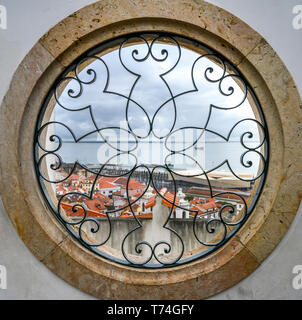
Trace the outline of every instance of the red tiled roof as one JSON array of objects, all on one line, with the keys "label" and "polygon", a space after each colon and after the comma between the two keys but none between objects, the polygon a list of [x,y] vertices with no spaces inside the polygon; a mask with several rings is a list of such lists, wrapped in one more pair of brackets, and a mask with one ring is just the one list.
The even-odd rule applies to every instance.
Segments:
[{"label": "red tiled roof", "polygon": [[99,199],[106,203],[110,203],[111,199],[110,201],[110,198],[104,195],[100,192],[95,192],[94,194],[94,198]]},{"label": "red tiled roof", "polygon": [[[128,186],[128,189],[130,190],[145,189],[146,187],[146,186],[135,179],[134,178],[130,178]],[[128,178],[124,177],[121,177],[114,181],[115,184],[122,185],[124,187],[126,187],[127,185]]]},{"label": "red tiled roof", "polygon": [[98,182],[99,188],[102,189],[116,189],[117,187],[117,186],[113,184],[102,179],[99,179]]},{"label": "red tiled roof", "polygon": [[[74,206],[73,204],[61,203],[61,206],[64,210],[68,216],[73,217],[83,217],[84,215],[84,211],[82,207],[78,206],[74,207],[78,210],[75,212],[72,210]],[[86,210],[87,213],[87,217],[107,217],[107,215],[96,211],[91,210],[87,209],[89,210]]]},{"label": "red tiled roof", "polygon": [[80,176],[76,174],[72,174],[68,179],[69,180],[79,180],[80,178]]},{"label": "red tiled roof", "polygon": [[[166,188],[162,188],[160,191],[161,195],[165,198],[163,200],[162,198],[162,203],[170,208],[172,207],[172,206],[173,201],[177,206],[179,204],[179,200],[177,196],[174,201],[174,194],[167,192],[167,190]],[[155,195],[149,199],[146,204],[145,207],[147,209],[151,207],[155,206],[156,202],[156,195]],[[177,208],[174,205],[173,209]]]},{"label": "red tiled roof", "polygon": [[156,202],[156,196],[153,196],[146,202],[145,207],[147,209],[151,207],[155,206]]},{"label": "red tiled roof", "polygon": [[[153,215],[152,213],[144,213],[146,214],[142,214],[136,215],[139,219],[152,219]],[[119,217],[124,218],[134,218],[134,216],[132,215],[127,214],[129,213],[125,213],[123,214]]]},{"label": "red tiled roof", "polygon": [[197,204],[193,207],[190,209],[194,210],[198,210],[198,214],[202,214],[207,212],[207,211],[211,209],[215,209],[218,210],[221,206],[220,204],[213,202],[207,202],[209,203],[201,204]]},{"label": "red tiled roof", "polygon": [[93,199],[91,200],[86,200],[85,203],[87,205],[88,209],[93,210],[102,210],[106,209],[105,204],[104,202],[98,199]]},{"label": "red tiled roof", "polygon": [[138,197],[142,195],[142,193],[143,192],[137,191],[133,193],[132,194],[133,197]]},{"label": "red tiled roof", "polygon": [[198,206],[195,206],[191,208],[191,210],[198,211],[198,214],[201,214],[205,212],[206,211]]},{"label": "red tiled roof", "polygon": [[[171,203],[175,202],[173,203],[177,205],[179,204],[179,200],[176,196],[174,201],[174,194],[173,194],[169,192],[168,192],[164,194],[164,198],[166,198],[162,200],[162,203],[170,208],[172,207],[172,205]],[[173,206],[173,210],[174,209],[177,207]],[[169,201],[166,201],[167,200]]]},{"label": "red tiled roof", "polygon": [[130,190],[137,189],[144,189],[146,186],[143,184],[134,179],[130,179],[128,186],[128,187]]},{"label": "red tiled roof", "polygon": [[115,179],[115,184],[117,184],[121,185],[126,186],[127,182],[127,178],[123,177],[118,178],[116,181]]},{"label": "red tiled roof", "polygon": [[130,217],[129,213],[124,213],[119,216],[122,218],[129,218]]},{"label": "red tiled roof", "polygon": [[137,216],[141,219],[142,218],[145,219],[143,218],[148,219],[152,219],[153,215],[152,213],[144,213],[146,214],[141,214]]},{"label": "red tiled roof", "polygon": [[85,179],[91,181],[95,180],[96,176],[96,174],[94,174]]},{"label": "red tiled roof", "polygon": [[203,204],[200,205],[198,206],[206,210],[217,208],[217,205],[213,202],[210,202]]},{"label": "red tiled roof", "polygon": [[99,179],[103,179],[102,180],[110,183],[114,183],[118,178],[119,177],[102,177]]},{"label": "red tiled roof", "polygon": [[[146,213],[142,214],[136,215],[139,219],[152,219],[153,215],[152,213]],[[134,216],[130,216],[130,218],[134,218]]]}]

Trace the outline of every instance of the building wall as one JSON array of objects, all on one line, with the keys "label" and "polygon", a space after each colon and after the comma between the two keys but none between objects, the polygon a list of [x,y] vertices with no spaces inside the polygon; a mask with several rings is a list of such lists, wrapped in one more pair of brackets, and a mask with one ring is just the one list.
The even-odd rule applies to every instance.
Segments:
[{"label": "building wall", "polygon": [[[132,218],[111,219],[111,235],[105,245],[116,250],[121,253],[121,245],[124,238],[127,236],[124,246],[125,253],[134,261],[138,263],[146,259],[150,256],[150,250],[145,246],[141,246],[142,252],[139,256],[135,251],[136,245],[143,239],[154,246],[159,241],[165,241],[170,244],[172,249],[171,254],[168,258],[168,261],[173,261],[180,253],[183,247],[188,251],[196,249],[200,247],[200,243],[196,239],[192,231],[193,227],[193,219],[171,219],[168,226],[177,232],[183,242],[183,245],[178,237],[168,230],[162,227],[170,210],[166,208],[165,217],[160,221],[155,221],[155,219],[141,219],[142,227],[127,237],[130,232],[138,226],[137,222]],[[83,225],[83,230],[89,237],[89,241],[94,241],[99,244],[106,240],[110,231],[109,224],[107,219],[99,220],[100,226],[100,232],[92,233],[89,231],[96,225],[90,221]],[[219,223],[212,223],[210,227],[215,227],[216,232],[211,234],[206,231],[206,222],[203,220],[197,220],[195,229],[199,240],[205,242],[209,242],[215,237],[220,240],[219,235],[222,235],[223,229]],[[157,247],[156,253],[158,257],[166,248],[165,244]],[[156,264],[159,263],[154,259],[149,262]],[[161,210],[159,216],[164,216]],[[125,259],[121,256],[123,260]]]},{"label": "building wall", "polygon": [[[0,0],[0,4],[6,6],[8,13],[8,26],[7,30],[0,29],[0,102],[7,90],[14,71],[27,53],[43,34],[65,17],[84,6],[94,2],[94,0],[29,0],[25,1],[17,0]],[[7,299],[93,299],[93,298],[72,287],[49,271],[45,266],[32,255],[17,234],[0,202],[0,265],[4,265],[7,269],[8,281],[6,290],[0,289],[0,300]],[[208,0],[214,4],[220,6],[239,17],[264,36],[285,63],[292,75],[302,97],[302,62],[301,58],[302,46],[302,30],[294,30],[292,26],[293,15],[292,10],[295,5],[302,4],[302,0],[256,0],[252,1],[232,0]],[[302,290],[294,290],[291,283],[294,276],[292,272],[294,265],[302,265],[302,249],[301,240],[302,220],[301,216],[302,206],[288,232],[274,252],[268,257],[260,267],[247,278],[235,286],[212,298],[215,299],[302,299]]]}]

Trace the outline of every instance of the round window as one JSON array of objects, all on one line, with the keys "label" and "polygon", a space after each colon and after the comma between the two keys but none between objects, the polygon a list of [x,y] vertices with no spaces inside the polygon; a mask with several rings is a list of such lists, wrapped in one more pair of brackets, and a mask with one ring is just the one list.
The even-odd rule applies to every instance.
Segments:
[{"label": "round window", "polygon": [[168,34],[141,33],[120,37],[97,46],[69,66],[53,85],[42,106],[36,128],[35,147],[35,165],[37,177],[46,200],[54,214],[76,240],[94,253],[119,263],[135,267],[156,268],[176,266],[208,255],[227,242],[239,229],[251,214],[263,187],[268,165],[268,132],[262,110],[254,92],[242,74],[224,57],[203,44],[184,37]]}]

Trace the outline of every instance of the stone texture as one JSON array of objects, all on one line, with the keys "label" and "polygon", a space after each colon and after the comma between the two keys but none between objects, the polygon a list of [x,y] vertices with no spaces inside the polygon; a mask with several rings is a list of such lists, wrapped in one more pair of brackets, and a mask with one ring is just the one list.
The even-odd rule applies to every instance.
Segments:
[{"label": "stone texture", "polygon": [[269,132],[270,151],[269,154],[269,164],[267,177],[265,182],[265,186],[261,194],[255,209],[248,221],[237,234],[243,244],[246,245],[254,236],[259,231],[262,224],[267,223],[266,220],[271,211],[278,194],[280,184],[284,178],[284,167],[283,162],[284,144],[284,140],[281,121],[278,112],[278,108],[266,83],[255,67],[245,60],[237,66],[241,72],[242,72],[252,87],[262,108]]},{"label": "stone texture", "polygon": [[292,149],[285,148],[284,157],[284,178],[280,186],[280,189],[278,194],[278,198],[274,204],[273,210],[278,212],[283,213],[289,212],[296,213],[299,207],[302,197],[302,183],[301,185],[302,173],[301,160],[302,158],[301,145],[299,142],[299,138],[297,137],[294,142],[296,144],[296,148],[290,148]]},{"label": "stone texture", "polygon": [[279,106],[278,111],[281,120],[285,147],[295,147],[298,136],[301,131],[302,118],[301,101],[297,88],[290,74],[279,57],[267,42],[263,39],[257,46],[257,47],[248,54],[245,59],[254,66],[256,70],[260,73],[271,93],[275,102]]},{"label": "stone texture", "polygon": [[149,31],[160,31],[164,30],[171,33],[177,34],[200,41],[202,43],[207,43],[208,46],[218,51],[224,51],[224,55],[232,62],[236,65],[241,62],[244,57],[242,54],[225,40],[214,36],[205,29],[200,29],[199,27],[188,24],[175,21],[167,20],[160,18],[148,18],[144,19],[128,20],[124,22],[114,24],[95,31],[82,38],[81,41],[74,42],[72,45],[56,58],[62,65],[67,66],[75,60],[79,56],[92,47],[97,45],[114,37],[121,36],[131,33]]},{"label": "stone texture", "polygon": [[283,237],[287,231],[296,213],[290,212],[284,213],[280,213],[274,212],[269,214],[265,222],[254,235],[250,240],[250,241],[246,243],[246,247],[253,253],[259,262],[261,262],[266,259],[269,254],[273,251]]},{"label": "stone texture", "polygon": [[[43,261],[50,269],[68,282],[74,285],[84,291],[102,299],[131,299],[140,300],[159,299],[163,300],[188,299],[198,299],[205,298],[223,290],[231,286],[245,277],[260,264],[255,257],[247,250],[235,239],[229,242],[227,246],[204,260],[191,264],[189,268],[183,267],[160,270],[156,270],[156,276],[154,276],[154,271],[141,269],[131,269],[124,267],[116,266],[112,263],[105,265],[97,258],[90,253],[86,252],[70,239],[67,239],[48,256]],[[144,280],[144,285],[142,285],[142,277]],[[211,272],[215,269],[215,273]]]},{"label": "stone texture", "polygon": [[[12,80],[8,91],[5,96],[3,100],[7,105],[12,107],[14,105],[19,104],[23,105],[25,100],[27,101],[31,93],[33,88],[42,74],[46,69],[54,60],[53,56],[40,44],[38,42],[30,51],[19,66],[14,75]],[[19,120],[22,115],[17,112],[13,114],[14,110],[10,110],[10,114],[16,122]],[[18,129],[18,126],[13,129]],[[14,117],[19,116],[16,118]]]},{"label": "stone texture", "polygon": [[[0,148],[7,151],[0,153],[1,181],[6,181],[9,183],[1,184],[1,193],[4,205],[19,235],[32,251],[39,259],[43,259],[65,236],[56,236],[50,239],[48,234],[33,217],[26,198],[21,182],[21,166],[25,165],[20,158],[19,149],[19,136],[20,132],[24,135],[20,125],[26,103],[30,96],[34,87],[49,64],[53,63],[54,58],[38,43],[25,58],[15,74],[9,89],[5,97],[1,108],[0,127],[1,135]],[[25,143],[30,150],[28,154],[32,155],[32,134]],[[34,177],[33,172],[33,163],[31,162],[25,170]],[[31,126],[33,125],[32,119],[29,119]],[[28,179],[25,183],[29,183]],[[32,186],[32,182],[28,186]]]},{"label": "stone texture", "polygon": [[286,232],[298,209],[302,196],[300,180],[301,172],[301,150],[301,144],[297,143],[301,134],[301,118],[302,114],[300,106],[301,101],[295,85],[290,75],[281,60],[268,44],[263,39],[260,44],[237,66],[245,75],[255,91],[263,110],[268,126],[270,138],[270,160],[268,176],[265,187],[255,211],[247,224],[239,231],[238,235],[241,241],[260,261],[264,260],[277,245]]},{"label": "stone texture", "polygon": [[[112,36],[123,34],[131,29],[131,23],[135,22],[143,18],[151,19],[155,18],[166,23],[166,19],[175,20],[198,27],[200,31],[206,30],[212,35],[217,35],[221,40],[218,46],[230,53],[237,50],[244,56],[252,50],[261,41],[261,36],[237,18],[222,9],[202,1],[192,1],[188,0],[176,1],[172,0],[160,1],[149,1],[151,0],[137,1],[127,0],[122,2],[117,0],[107,0],[103,1],[99,1],[76,12],[65,19],[49,31],[41,40],[42,45],[55,57],[59,57],[71,46],[78,49],[84,45],[87,51],[85,36],[94,32],[102,28],[102,32],[101,37],[105,37],[106,27],[116,25],[116,29]],[[148,25],[148,20],[144,19],[144,30],[155,30],[154,22]],[[236,60],[237,64],[242,59]],[[174,28],[174,33],[177,29],[178,28]],[[184,35],[187,33],[179,32]]]}]

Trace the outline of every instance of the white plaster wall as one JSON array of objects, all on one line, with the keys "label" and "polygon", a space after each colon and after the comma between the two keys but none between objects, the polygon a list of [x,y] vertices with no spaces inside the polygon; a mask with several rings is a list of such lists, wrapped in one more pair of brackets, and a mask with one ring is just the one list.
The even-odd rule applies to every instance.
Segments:
[{"label": "white plaster wall", "polygon": [[[0,0],[0,5],[5,5],[8,12],[8,30],[0,30],[0,102],[8,88],[9,83],[15,70],[26,54],[39,38],[53,26],[68,15],[84,6],[94,2],[93,0]],[[7,269],[8,281],[6,290],[0,289],[0,300],[9,299],[94,299],[74,288],[56,276],[34,257],[18,236],[0,201],[0,265],[4,265]],[[243,20],[262,35],[282,58],[295,80],[302,97],[302,30],[295,30],[292,26],[293,15],[292,10],[295,5],[302,4],[302,0],[207,0],[229,11]],[[292,285],[293,274],[292,270],[295,265],[302,265],[302,205],[290,229],[277,248],[264,262],[261,266],[247,278],[235,286],[216,296],[212,299],[302,299],[302,290],[293,290]]]}]

